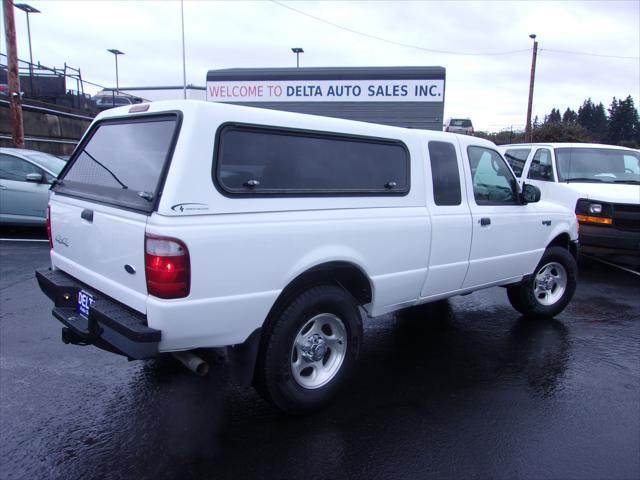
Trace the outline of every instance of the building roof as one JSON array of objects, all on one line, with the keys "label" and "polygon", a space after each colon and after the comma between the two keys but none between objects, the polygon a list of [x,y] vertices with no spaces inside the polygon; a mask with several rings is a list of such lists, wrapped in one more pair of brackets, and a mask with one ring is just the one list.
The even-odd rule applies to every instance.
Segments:
[{"label": "building roof", "polygon": [[293,68],[236,68],[213,70],[209,70],[207,74],[207,81],[220,80],[344,80],[398,79],[444,79],[446,71],[445,67],[433,66],[424,67],[416,66],[409,67],[325,67]]}]

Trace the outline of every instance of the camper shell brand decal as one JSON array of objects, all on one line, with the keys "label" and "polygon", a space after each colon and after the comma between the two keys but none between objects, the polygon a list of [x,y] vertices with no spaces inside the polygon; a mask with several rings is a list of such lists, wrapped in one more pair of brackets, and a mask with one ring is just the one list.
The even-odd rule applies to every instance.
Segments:
[{"label": "camper shell brand decal", "polygon": [[187,212],[206,211],[210,210],[207,204],[197,203],[182,203],[171,206],[171,211],[182,213]]}]

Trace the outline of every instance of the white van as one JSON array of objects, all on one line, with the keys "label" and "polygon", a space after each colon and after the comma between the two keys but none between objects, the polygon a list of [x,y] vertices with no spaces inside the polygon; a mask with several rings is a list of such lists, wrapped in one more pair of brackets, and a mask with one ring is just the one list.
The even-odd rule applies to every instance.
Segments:
[{"label": "white van", "polygon": [[52,189],[48,221],[52,269],[36,272],[40,287],[55,303],[53,315],[62,322],[65,343],[97,346],[138,360],[169,352],[199,374],[207,369],[197,349],[225,346],[235,379],[253,383],[263,396],[287,413],[309,412],[329,401],[355,368],[366,318],[492,286],[506,286],[510,302],[518,311],[537,318],[558,315],[570,301],[576,286],[577,222],[573,212],[550,202],[539,202],[539,189],[528,184],[521,188],[493,143],[470,136],[407,129],[263,109],[193,101],[171,101],[117,108],[103,112],[94,121]]},{"label": "white van", "polygon": [[594,251],[614,251],[640,255],[640,151],[622,147],[598,144],[562,143],[504,144],[499,148],[520,180],[537,186],[541,190],[543,199],[558,202],[575,211],[579,221],[581,246]]}]

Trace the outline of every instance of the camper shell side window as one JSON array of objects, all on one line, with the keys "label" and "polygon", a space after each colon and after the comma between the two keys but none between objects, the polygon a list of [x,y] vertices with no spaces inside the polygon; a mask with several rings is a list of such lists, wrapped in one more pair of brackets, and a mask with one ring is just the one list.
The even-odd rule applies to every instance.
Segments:
[{"label": "camper shell side window", "polygon": [[216,137],[216,147],[212,173],[215,185],[223,194],[229,196],[252,196],[393,195],[406,195],[410,190],[409,151],[401,141],[373,137],[240,124],[225,124],[219,128]]}]

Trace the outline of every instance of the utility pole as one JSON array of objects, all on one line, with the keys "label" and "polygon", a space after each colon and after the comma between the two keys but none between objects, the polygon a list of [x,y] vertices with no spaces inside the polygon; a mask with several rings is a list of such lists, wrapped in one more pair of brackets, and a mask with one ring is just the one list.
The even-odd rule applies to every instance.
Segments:
[{"label": "utility pole", "polygon": [[527,114],[527,121],[525,129],[525,142],[532,142],[533,140],[531,120],[534,85],[536,64],[538,43],[535,39],[536,39],[536,34],[532,34],[528,36],[534,40],[533,46],[532,59],[530,79],[529,92]]},{"label": "utility pole", "polygon": [[5,34],[7,49],[7,63],[8,89],[10,108],[10,120],[12,128],[12,135],[15,148],[24,148],[24,129],[21,102],[20,93],[20,85],[18,64],[17,45],[14,13],[14,9],[12,0],[3,0],[3,7]]}]

